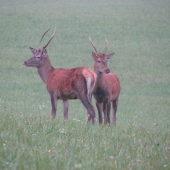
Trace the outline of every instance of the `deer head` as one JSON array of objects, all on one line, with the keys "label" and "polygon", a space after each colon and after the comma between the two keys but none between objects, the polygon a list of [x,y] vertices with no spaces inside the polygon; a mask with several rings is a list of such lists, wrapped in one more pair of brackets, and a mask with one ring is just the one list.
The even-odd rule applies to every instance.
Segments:
[{"label": "deer head", "polygon": [[94,69],[95,73],[97,71],[102,72],[106,72],[107,74],[111,71],[110,70],[107,65],[107,59],[109,59],[116,53],[113,53],[106,55],[107,48],[108,46],[108,42],[106,38],[105,37],[106,42],[106,46],[105,50],[103,54],[102,53],[98,53],[95,47],[92,42],[91,38],[89,36],[89,39],[94,49],[95,49],[96,53],[92,52],[92,56],[94,60]]},{"label": "deer head", "polygon": [[46,61],[48,57],[48,55],[46,49],[46,48],[54,36],[56,32],[56,27],[54,33],[46,45],[42,48],[41,47],[41,42],[44,36],[50,29],[49,29],[46,31],[44,33],[41,38],[40,43],[39,41],[39,46],[38,50],[35,49],[30,47],[30,49],[34,55],[33,56],[33,57],[24,62],[23,65],[27,66],[28,67],[35,67],[39,68],[39,67],[43,66]]}]

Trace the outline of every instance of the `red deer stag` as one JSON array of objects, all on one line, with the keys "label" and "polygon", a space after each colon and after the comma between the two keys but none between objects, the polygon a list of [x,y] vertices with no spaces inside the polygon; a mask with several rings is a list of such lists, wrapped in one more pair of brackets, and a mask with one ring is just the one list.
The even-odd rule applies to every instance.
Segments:
[{"label": "red deer stag", "polygon": [[105,39],[106,41],[106,45],[105,52],[102,54],[97,52],[97,51],[90,38],[89,36],[89,39],[92,45],[96,52],[96,54],[93,52],[92,51],[92,56],[94,60],[94,71],[97,75],[97,79],[93,92],[93,94],[96,100],[96,104],[98,111],[99,118],[99,122],[101,125],[103,120],[102,115],[102,110],[103,108],[104,116],[104,121],[106,125],[108,123],[110,126],[110,115],[111,103],[112,101],[113,111],[113,125],[116,126],[116,113],[118,105],[119,96],[121,88],[119,80],[116,74],[112,73],[110,73],[110,70],[107,65],[107,59],[109,59],[115,54],[113,53],[106,55],[106,54],[108,43],[107,39]]},{"label": "red deer stag", "polygon": [[80,99],[82,103],[87,110],[89,116],[88,119],[88,124],[92,118],[92,122],[94,125],[96,120],[95,115],[95,110],[91,103],[89,99],[90,98],[96,81],[97,75],[86,67],[80,67],[69,69],[57,68],[59,69],[54,69],[51,64],[46,48],[54,36],[56,32],[56,27],[54,33],[46,45],[42,48],[41,47],[41,42],[44,36],[50,29],[44,32],[39,43],[39,47],[38,50],[34,49],[30,47],[30,49],[34,55],[33,56],[22,64],[28,67],[37,67],[37,70],[39,75],[46,85],[48,91],[51,97],[52,110],[52,114],[51,118],[54,119],[56,116],[57,104],[58,100],[63,100],[64,110],[64,116],[67,121],[68,119],[68,108],[69,104],[68,100],[71,99]]}]

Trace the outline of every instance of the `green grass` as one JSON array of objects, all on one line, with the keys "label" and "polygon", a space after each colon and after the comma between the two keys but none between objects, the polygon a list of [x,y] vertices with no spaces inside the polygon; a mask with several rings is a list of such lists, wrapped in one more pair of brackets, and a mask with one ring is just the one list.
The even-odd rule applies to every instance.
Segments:
[{"label": "green grass", "polygon": [[[150,0],[152,1],[140,0],[105,0],[84,1],[72,0],[54,1],[36,0],[23,1],[19,0],[0,0],[0,118],[0,169],[6,170],[13,169],[61,169],[65,170],[72,169],[106,169],[137,169],[141,170],[156,169],[170,169],[170,72],[170,1]],[[57,117],[55,121],[51,121],[50,117],[51,113],[51,107],[50,98],[45,86],[38,74],[36,68],[26,68],[21,64],[26,60],[33,56],[28,47],[38,48],[38,44],[43,32],[49,28],[52,28],[43,39],[42,45],[45,45],[53,33],[55,26],[58,28],[55,36],[47,48],[48,53],[52,64],[55,68],[69,68],[81,66],[87,66],[93,70],[93,60],[91,56],[93,49],[88,39],[90,35],[98,51],[103,52],[105,48],[105,37],[109,43],[107,53],[116,52],[114,56],[108,63],[110,70],[118,75],[122,86],[117,114],[117,127],[99,126],[98,121],[95,126],[86,124],[87,118],[86,110],[79,100],[70,101],[69,110],[69,122],[64,122],[62,101],[59,101],[57,112]],[[93,98],[93,104],[95,107],[95,102]]]}]

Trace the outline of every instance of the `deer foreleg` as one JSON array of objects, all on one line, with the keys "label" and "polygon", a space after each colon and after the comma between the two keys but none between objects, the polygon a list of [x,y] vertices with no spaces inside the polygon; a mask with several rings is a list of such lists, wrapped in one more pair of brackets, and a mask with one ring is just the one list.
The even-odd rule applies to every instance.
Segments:
[{"label": "deer foreleg", "polygon": [[104,117],[104,124],[107,125],[107,103],[103,103],[103,107]]},{"label": "deer foreleg", "polygon": [[102,115],[102,110],[103,104],[102,103],[98,103],[96,100],[96,106],[98,110],[99,122],[99,124],[102,124],[103,120]]},{"label": "deer foreleg", "polygon": [[69,103],[68,98],[67,100],[63,100],[64,112],[64,116],[65,120],[68,120],[68,111]]},{"label": "deer foreleg", "polygon": [[57,97],[56,97],[53,95],[51,95],[51,100],[52,110],[51,119],[54,119],[56,117],[57,105],[58,101]]},{"label": "deer foreleg", "polygon": [[110,126],[110,114],[111,106],[111,102],[109,100],[107,103],[107,122]]}]

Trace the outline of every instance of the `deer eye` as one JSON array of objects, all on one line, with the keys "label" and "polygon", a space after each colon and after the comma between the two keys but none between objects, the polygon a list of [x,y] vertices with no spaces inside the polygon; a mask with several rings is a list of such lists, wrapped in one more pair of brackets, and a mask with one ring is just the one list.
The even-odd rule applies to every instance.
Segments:
[{"label": "deer eye", "polygon": [[100,62],[100,60],[97,61]]},{"label": "deer eye", "polygon": [[38,59],[40,59],[40,56],[37,56]]}]

